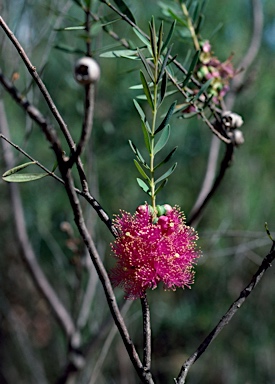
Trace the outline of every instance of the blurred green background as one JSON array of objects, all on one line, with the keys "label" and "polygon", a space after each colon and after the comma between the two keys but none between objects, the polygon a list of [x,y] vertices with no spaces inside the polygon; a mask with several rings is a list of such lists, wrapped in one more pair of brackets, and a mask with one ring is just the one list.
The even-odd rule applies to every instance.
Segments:
[{"label": "blurred green background", "polygon": [[[272,245],[263,228],[267,221],[271,232],[275,233],[274,172],[275,168],[274,151],[275,134],[274,119],[275,91],[274,81],[275,65],[275,1],[263,0],[264,28],[260,52],[251,69],[243,91],[237,97],[234,108],[244,119],[243,131],[246,142],[236,150],[233,162],[216,194],[207,207],[197,227],[203,256],[196,267],[196,282],[190,291],[164,292],[161,287],[148,294],[152,314],[153,356],[152,369],[158,383],[172,383],[185,359],[192,353],[211,330],[250,280]],[[8,184],[0,180],[0,224],[1,228],[0,287],[0,383],[56,383],[68,358],[67,342],[45,303],[36,290],[21,260],[15,236]],[[126,60],[101,58],[100,54],[111,49],[119,49],[120,45],[95,25],[92,45],[94,54],[101,67],[101,79],[96,92],[95,117],[92,138],[86,150],[84,161],[88,173],[92,192],[110,216],[122,209],[132,212],[147,198],[136,184],[137,173],[132,160],[133,154],[128,144],[130,137],[140,148],[142,141],[140,123],[132,101],[138,93],[129,87],[139,82],[140,63]],[[84,15],[74,1],[37,1],[3,0],[2,15],[21,42],[32,61],[43,75],[43,79],[75,139],[80,135],[83,110],[83,89],[75,83],[72,72],[74,63],[81,54],[70,54],[54,47],[66,44],[81,51],[85,50],[84,40],[79,31],[58,32],[54,28],[82,24]],[[248,300],[216,340],[190,370],[187,383],[226,384],[275,384],[275,294],[274,271],[271,267]],[[79,308],[78,293],[85,288],[88,279],[86,271],[78,268],[83,248],[73,222],[73,218],[63,187],[53,179],[49,178],[20,185],[28,232],[38,259],[49,279],[67,308],[75,317]],[[198,195],[205,171],[212,134],[199,119],[180,120],[175,117],[172,121],[172,136],[168,146],[179,145],[175,158],[179,165],[159,197],[158,203],[180,204],[187,217]],[[222,62],[234,53],[233,62],[237,67],[249,45],[251,34],[251,0],[229,1],[209,0],[205,9],[205,21],[201,32],[204,39],[210,38],[215,53]],[[40,130],[1,88],[0,95],[4,102],[12,140],[50,169],[55,159]],[[52,122],[51,114],[11,44],[1,29],[0,34],[1,49],[0,60],[2,71],[10,79],[15,72],[21,75],[15,84]],[[98,341],[97,335],[108,322],[109,315],[101,285],[97,284],[95,298],[92,304],[88,323],[83,332],[83,341],[91,346],[88,365],[76,383],[86,383],[99,354],[104,339]],[[137,375],[132,369],[120,340],[116,337],[103,364],[97,383],[138,383]],[[108,270],[114,264],[108,243],[113,240],[111,235],[89,207],[83,203],[90,228]],[[152,0],[126,1],[140,27],[146,30],[152,14],[158,24],[161,12],[157,1]],[[142,337],[140,303],[136,300],[125,317],[133,340],[140,350]],[[126,37],[137,44],[137,39],[130,26],[118,20],[112,27],[121,38]],[[179,53],[178,60],[185,57],[189,43],[176,37],[172,54]],[[60,225],[65,222],[72,223],[76,248],[70,247],[68,239]],[[93,12],[105,15],[107,21],[115,18],[113,13],[103,4],[94,1]],[[2,175],[6,171],[1,149],[0,156],[0,168]],[[13,151],[18,164],[27,161],[21,155]],[[119,302],[123,302],[123,293],[116,289]],[[219,31],[212,36],[212,32],[220,25]],[[225,148],[221,146],[221,159]]]}]

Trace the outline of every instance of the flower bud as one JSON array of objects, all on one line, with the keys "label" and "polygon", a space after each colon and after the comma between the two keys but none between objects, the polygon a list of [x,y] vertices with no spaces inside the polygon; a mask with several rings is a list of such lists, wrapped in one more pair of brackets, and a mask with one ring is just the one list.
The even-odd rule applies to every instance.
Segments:
[{"label": "flower bud", "polygon": [[166,212],[164,206],[162,205],[158,205],[156,206],[157,212],[157,214],[159,217],[166,214],[164,213]]},{"label": "flower bud", "polygon": [[76,62],[74,70],[75,78],[78,83],[85,85],[97,82],[99,80],[100,76],[100,68],[98,64],[93,58],[87,57],[83,57]]},{"label": "flower bud", "polygon": [[148,207],[145,203],[144,205],[141,205],[137,207],[136,211],[139,213],[143,213],[147,211]]},{"label": "flower bud", "polygon": [[172,212],[173,211],[173,207],[172,209],[171,205],[167,204],[163,204],[165,205],[163,206],[165,210],[165,213],[166,215]]}]

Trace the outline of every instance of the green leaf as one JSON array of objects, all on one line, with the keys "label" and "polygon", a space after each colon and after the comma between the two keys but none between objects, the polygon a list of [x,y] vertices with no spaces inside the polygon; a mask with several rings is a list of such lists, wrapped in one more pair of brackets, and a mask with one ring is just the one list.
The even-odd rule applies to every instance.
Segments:
[{"label": "green leaf", "polygon": [[157,49],[157,41],[155,26],[154,17],[152,17],[151,22],[150,24],[149,22],[150,38],[151,45],[153,56],[153,57],[157,58],[158,54]]},{"label": "green leaf", "polygon": [[163,32],[163,20],[160,25],[158,37],[157,46],[158,55],[160,56],[162,49]]},{"label": "green leaf", "polygon": [[146,116],[139,104],[135,99],[133,101],[136,108],[140,116],[142,121],[145,125],[146,128],[151,135],[152,132],[148,122],[146,118]]},{"label": "green leaf", "polygon": [[169,177],[174,171],[177,165],[177,163],[175,163],[171,168],[160,177],[155,181],[155,185],[156,184],[165,179]]},{"label": "green leaf", "polygon": [[152,110],[154,109],[154,106],[150,90],[149,89],[147,82],[144,75],[142,71],[140,69],[140,77],[142,84],[144,92],[146,96],[148,102]]},{"label": "green leaf", "polygon": [[168,182],[168,178],[167,178],[164,180],[163,181],[156,190],[155,193],[156,196],[164,187],[167,183]]},{"label": "green leaf", "polygon": [[160,83],[159,82],[162,77],[164,72],[167,65],[167,62],[170,55],[170,53],[172,49],[172,45],[171,45],[168,50],[163,60],[161,69],[158,76],[157,81],[156,83]]},{"label": "green leaf", "polygon": [[151,194],[150,191],[150,189],[144,181],[138,178],[136,179],[138,184],[143,191],[149,195]]},{"label": "green leaf", "polygon": [[136,24],[135,19],[132,13],[128,7],[123,0],[114,0],[114,1],[122,13],[128,17],[132,22]]},{"label": "green leaf", "polygon": [[164,119],[155,132],[155,134],[156,134],[165,128],[165,125],[166,127],[168,123],[170,118],[173,113],[177,103],[177,101],[174,101],[171,106],[170,106],[168,111]]},{"label": "green leaf", "polygon": [[142,120],[142,129],[144,137],[144,141],[147,149],[150,154],[151,152],[151,146],[150,137],[146,126],[144,122]]},{"label": "green leaf", "polygon": [[168,124],[163,130],[160,137],[153,150],[154,155],[160,151],[166,144],[169,138],[170,134],[170,125]]},{"label": "green leaf", "polygon": [[138,49],[139,56],[148,74],[152,81],[154,81],[154,76],[150,67],[145,57],[141,51],[141,50]]},{"label": "green leaf", "polygon": [[132,150],[136,156],[140,163],[142,163],[147,169],[151,169],[150,168],[146,162],[145,161],[143,157],[138,149],[135,145],[130,139],[129,142],[129,143]]},{"label": "green leaf", "polygon": [[189,70],[188,68],[188,73],[181,86],[182,88],[187,84],[193,73],[195,67],[196,67],[201,51],[199,49],[195,54],[190,65]]},{"label": "green leaf", "polygon": [[81,30],[85,30],[85,26],[81,25],[82,26],[76,26],[61,28],[57,28],[53,30],[57,31],[68,31]]},{"label": "green leaf", "polygon": [[23,169],[28,167],[28,166],[36,164],[35,162],[28,162],[21,165],[15,167],[5,172],[2,177],[3,180],[9,182],[27,182],[37,180],[44,177],[49,175],[46,173],[26,173],[16,174],[19,172]]},{"label": "green leaf", "polygon": [[74,48],[71,46],[70,46],[63,44],[58,44],[54,46],[54,48],[68,53],[76,54],[80,54],[85,55],[85,52],[82,50],[75,48]]},{"label": "green leaf", "polygon": [[199,91],[194,97],[193,99],[192,97],[192,101],[198,100],[201,95],[205,92],[210,85],[213,80],[213,78],[209,78],[211,79],[208,79],[206,83],[203,84]]},{"label": "green leaf", "polygon": [[134,159],[134,162],[137,169],[143,178],[148,180],[149,182],[150,180],[150,179],[141,166],[138,162],[138,161]]},{"label": "green leaf", "polygon": [[162,53],[169,44],[171,40],[176,24],[176,20],[174,20],[170,28],[169,32],[165,41],[162,47],[161,52]]},{"label": "green leaf", "polygon": [[169,161],[173,156],[178,147],[175,147],[165,158],[164,160],[160,162],[157,166],[154,167],[154,171],[155,170],[161,166]]},{"label": "green leaf", "polygon": [[109,58],[120,58],[118,57],[126,58],[134,60],[138,60],[138,57],[137,52],[138,51],[126,49],[128,50],[117,50],[105,52],[101,54],[100,53],[100,57]]},{"label": "green leaf", "polygon": [[168,12],[174,19],[174,20],[178,22],[181,26],[188,27],[188,25],[186,21],[182,19],[171,9],[169,9]]},{"label": "green leaf", "polygon": [[140,40],[144,43],[147,48],[151,47],[150,42],[150,40],[139,31],[135,28],[133,28],[134,33],[137,35]]},{"label": "green leaf", "polygon": [[82,8],[83,8],[83,6],[80,0],[72,0],[75,4]]},{"label": "green leaf", "polygon": [[158,106],[160,106],[165,97],[166,90],[167,84],[167,74],[165,71],[162,78],[160,93],[159,95]]},{"label": "green leaf", "polygon": [[200,14],[198,20],[196,24],[195,31],[197,35],[200,33],[200,29],[203,25],[205,19],[204,15]]}]

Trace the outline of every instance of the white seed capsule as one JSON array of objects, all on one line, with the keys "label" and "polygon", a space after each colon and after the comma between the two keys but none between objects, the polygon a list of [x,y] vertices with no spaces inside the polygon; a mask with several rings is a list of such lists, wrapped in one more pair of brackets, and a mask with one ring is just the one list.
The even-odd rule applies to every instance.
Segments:
[{"label": "white seed capsule", "polygon": [[222,115],[224,124],[229,128],[232,129],[241,127],[243,124],[243,120],[241,116],[236,113],[229,111],[224,111]]},{"label": "white seed capsule", "polygon": [[244,143],[244,138],[243,134],[241,130],[236,129],[235,131],[234,129],[234,138],[236,145],[240,145]]},{"label": "white seed capsule", "polygon": [[94,83],[98,81],[100,77],[100,68],[97,62],[93,59],[89,57],[83,57],[76,62],[74,70],[75,78],[78,83],[85,85],[92,83]]}]

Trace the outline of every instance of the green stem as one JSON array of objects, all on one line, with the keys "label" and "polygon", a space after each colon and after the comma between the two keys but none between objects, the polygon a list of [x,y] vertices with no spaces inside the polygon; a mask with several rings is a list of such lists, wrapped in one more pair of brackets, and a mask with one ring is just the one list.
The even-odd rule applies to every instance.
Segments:
[{"label": "green stem", "polygon": [[200,50],[200,46],[192,21],[186,6],[183,2],[181,5],[183,13],[186,16],[187,20],[188,28],[191,34],[196,51]]},{"label": "green stem", "polygon": [[154,75],[154,81],[153,102],[154,106],[153,111],[152,126],[151,143],[150,164],[150,168],[151,180],[150,184],[151,190],[151,195],[152,205],[154,213],[156,213],[156,199],[155,190],[154,169],[154,137],[156,128],[157,110],[158,87],[157,81],[158,75],[158,57],[154,58],[154,68],[155,66]]}]

